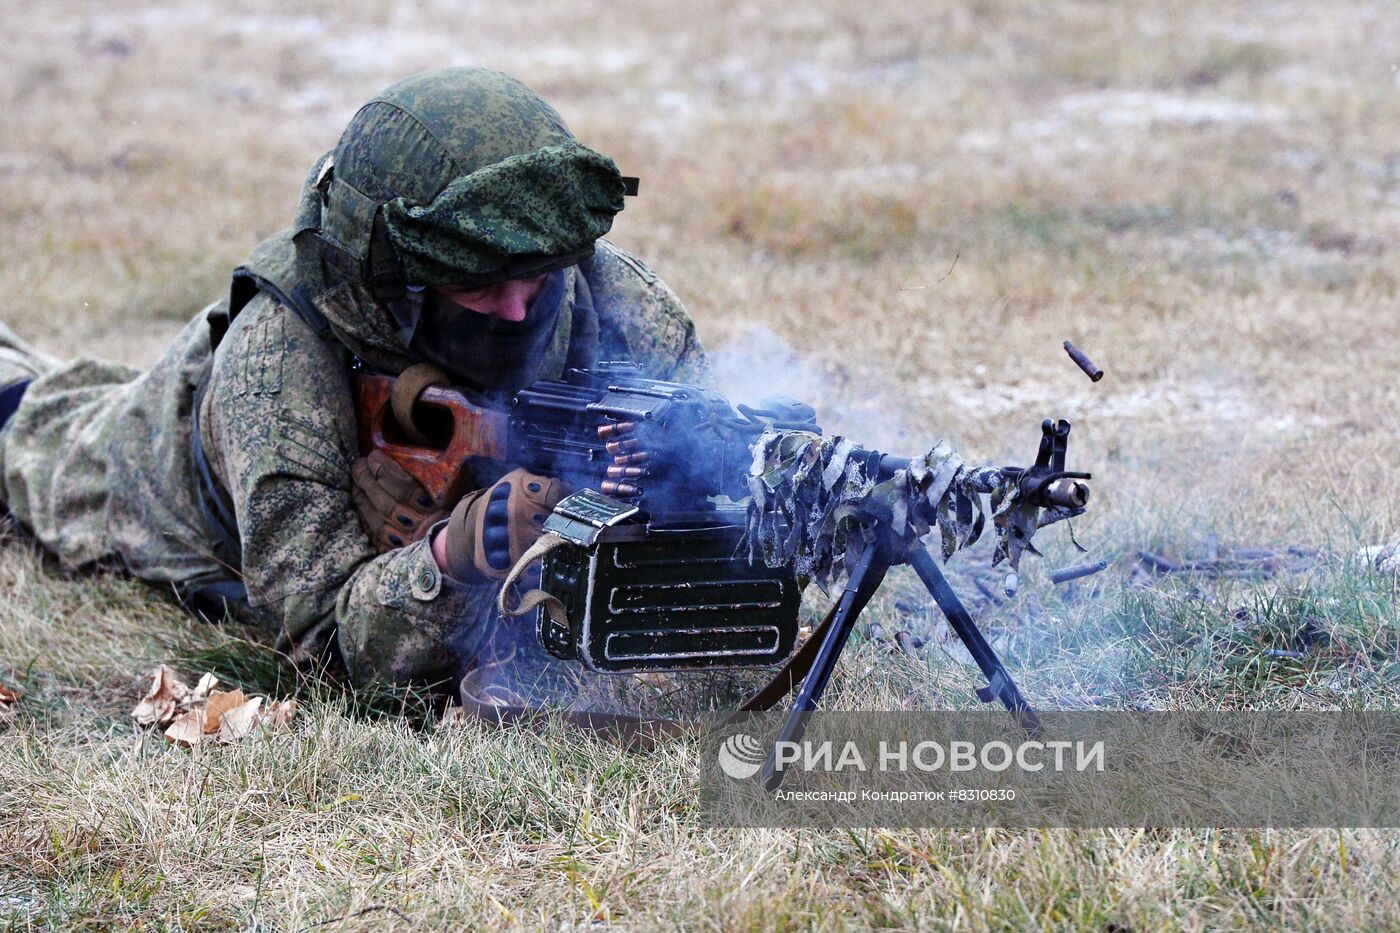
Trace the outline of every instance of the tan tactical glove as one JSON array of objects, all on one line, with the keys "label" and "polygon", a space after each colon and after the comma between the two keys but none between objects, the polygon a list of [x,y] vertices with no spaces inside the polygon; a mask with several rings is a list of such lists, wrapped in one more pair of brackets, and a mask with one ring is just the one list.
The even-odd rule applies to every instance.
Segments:
[{"label": "tan tactical glove", "polygon": [[447,517],[447,512],[439,507],[417,481],[385,453],[377,450],[353,462],[351,469],[353,502],[363,524],[377,550],[383,552],[409,544],[422,538],[433,525]]},{"label": "tan tactical glove", "polygon": [[541,536],[543,524],[554,507],[570,491],[561,481],[516,469],[490,487],[467,495],[456,506],[442,533],[451,576],[464,581],[485,578],[503,580],[524,552]]}]

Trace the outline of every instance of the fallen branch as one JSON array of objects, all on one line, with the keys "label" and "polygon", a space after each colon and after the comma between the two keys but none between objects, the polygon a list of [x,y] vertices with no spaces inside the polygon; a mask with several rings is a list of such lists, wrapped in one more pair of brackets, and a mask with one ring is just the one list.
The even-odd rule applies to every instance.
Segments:
[{"label": "fallen branch", "polygon": [[373,905],[352,913],[314,923],[302,928],[301,932],[353,919],[367,914],[386,910],[391,912],[406,923],[412,923],[411,918],[398,908],[388,905]]}]

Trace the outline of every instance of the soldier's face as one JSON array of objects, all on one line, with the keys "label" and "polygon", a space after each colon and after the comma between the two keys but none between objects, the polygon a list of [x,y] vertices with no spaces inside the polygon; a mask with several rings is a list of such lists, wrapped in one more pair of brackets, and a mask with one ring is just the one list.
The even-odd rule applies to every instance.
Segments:
[{"label": "soldier's face", "polygon": [[537,378],[566,303],[567,270],[560,269],[534,278],[502,282],[489,287],[436,286],[423,296],[423,303],[407,347],[411,356],[439,366],[458,384],[490,393],[513,392]]},{"label": "soldier's face", "polygon": [[437,290],[444,299],[458,306],[486,316],[512,322],[520,322],[525,320],[530,305],[540,292],[546,277],[542,275],[528,279],[512,280],[477,289],[467,289],[451,286],[438,286]]}]

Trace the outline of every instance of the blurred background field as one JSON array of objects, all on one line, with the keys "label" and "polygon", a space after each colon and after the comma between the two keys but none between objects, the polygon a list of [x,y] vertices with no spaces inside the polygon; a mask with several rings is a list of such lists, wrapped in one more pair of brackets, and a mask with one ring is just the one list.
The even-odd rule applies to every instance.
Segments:
[{"label": "blurred background field", "polygon": [[[401,75],[454,63],[499,67],[550,99],[581,139],[643,179],[611,238],[644,258],[682,295],[734,393],[775,388],[813,400],[830,429],[906,454],[948,436],[974,459],[1025,460],[1047,415],[1073,420],[1072,459],[1096,474],[1094,507],[1076,531],[1112,568],[1078,601],[1048,587],[1043,570],[1076,560],[1058,533],[1016,602],[983,607],[1028,695],[1050,705],[1392,705],[1400,671],[1396,584],[1351,559],[1357,547],[1400,535],[1400,17],[1390,2],[1067,2],[614,4],[73,2],[13,0],[3,13],[6,53],[0,60],[0,318],[46,351],[149,363],[259,239],[287,224],[303,174],[361,102]],[[1394,922],[1398,844],[1393,832],[995,832],[720,833],[696,828],[689,748],[641,760],[565,734],[427,733],[333,695],[310,698],[295,737],[237,751],[179,752],[133,730],[125,715],[154,659],[238,658],[249,678],[259,649],[240,632],[196,629],[142,586],[111,578],[62,579],[16,541],[0,552],[0,679],[30,690],[16,722],[0,732],[0,924],[289,930],[346,915],[337,929],[456,925],[778,928],[1375,926]],[[842,668],[839,698],[878,706],[967,704],[973,677],[926,610],[899,576],[875,616],[930,640],[926,658],[905,659],[864,634]],[[1220,548],[1296,546],[1319,554],[1301,573],[1240,580],[1133,580],[1139,548],[1186,556]],[[1072,338],[1109,373],[1091,385],[1059,348]]]}]

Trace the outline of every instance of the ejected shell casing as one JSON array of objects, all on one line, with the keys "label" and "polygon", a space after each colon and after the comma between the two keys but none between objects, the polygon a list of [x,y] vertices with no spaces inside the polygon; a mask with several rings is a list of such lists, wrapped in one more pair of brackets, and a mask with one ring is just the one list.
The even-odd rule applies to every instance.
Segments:
[{"label": "ejected shell casing", "polygon": [[923,640],[906,631],[898,631],[895,636],[896,643],[901,650],[907,655],[915,658],[919,657],[919,651],[923,648],[924,644]]},{"label": "ejected shell casing", "polygon": [[605,495],[621,498],[633,498],[641,495],[642,489],[634,484],[605,481],[601,483],[601,492]]},{"label": "ejected shell casing", "polygon": [[616,440],[606,443],[605,448],[608,453],[614,457],[636,451],[640,446],[640,440],[633,438],[623,440]]},{"label": "ejected shell casing", "polygon": [[1090,488],[1086,483],[1069,479],[1060,479],[1050,484],[1046,491],[1046,497],[1051,504],[1071,508],[1084,508],[1090,496]]},{"label": "ejected shell casing", "polygon": [[607,440],[624,436],[630,434],[636,429],[636,422],[618,422],[599,426],[597,430],[599,438],[603,440]]},{"label": "ejected shell casing", "polygon": [[1160,555],[1146,551],[1139,551],[1139,557],[1142,563],[1152,569],[1160,573],[1169,573],[1176,572],[1181,569],[1173,562]]},{"label": "ejected shell casing", "polygon": [[641,467],[623,466],[609,466],[606,471],[607,478],[612,480],[635,479],[645,476],[647,472],[645,468]]},{"label": "ejected shell casing", "polygon": [[1103,378],[1104,372],[1098,367],[1080,350],[1071,342],[1071,341],[1067,340],[1063,343],[1064,348],[1070,357],[1093,382],[1098,382]]},{"label": "ejected shell casing", "polygon": [[614,463],[618,466],[625,466],[638,464],[646,462],[650,457],[649,451],[639,451],[634,453],[614,456]]},{"label": "ejected shell casing", "polygon": [[1108,567],[1108,560],[1100,560],[1054,571],[1048,575],[1053,584],[1060,584],[1099,573]]}]

